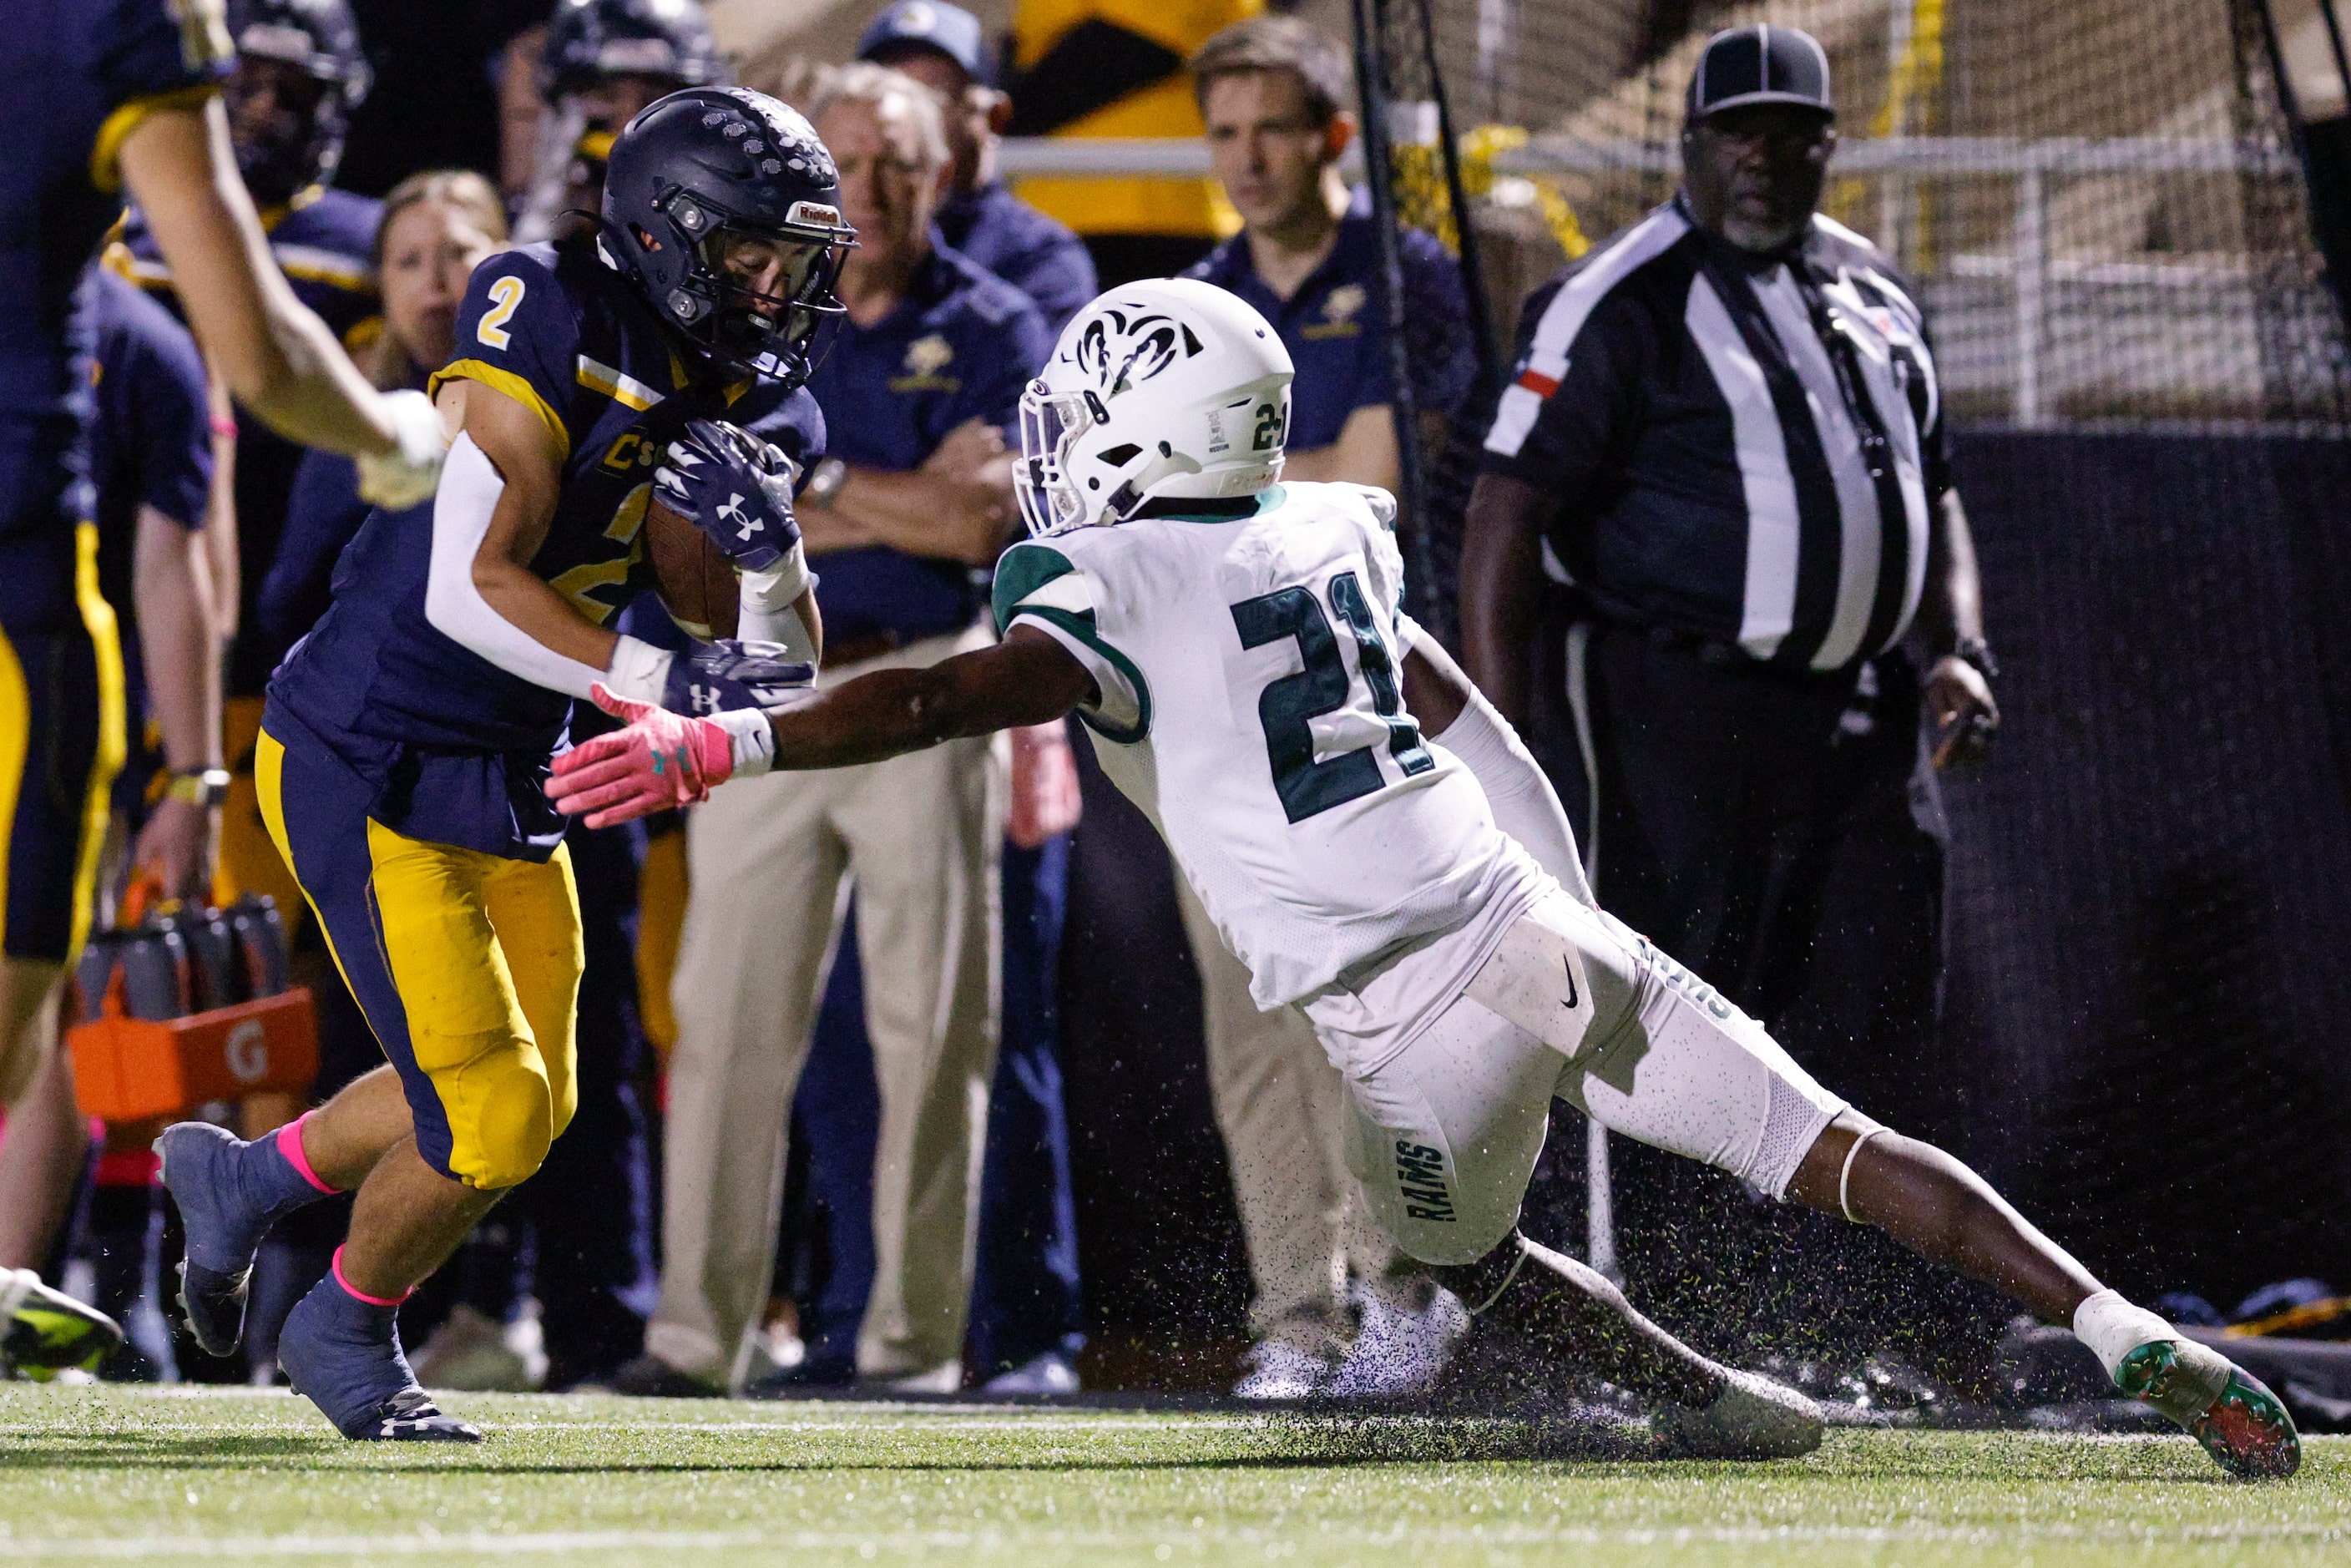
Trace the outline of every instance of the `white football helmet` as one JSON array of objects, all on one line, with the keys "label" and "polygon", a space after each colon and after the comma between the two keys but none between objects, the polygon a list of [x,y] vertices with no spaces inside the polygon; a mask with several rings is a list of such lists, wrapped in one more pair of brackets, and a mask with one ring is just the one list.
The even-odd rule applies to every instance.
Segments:
[{"label": "white football helmet", "polygon": [[1043,537],[1082,526],[1113,524],[1130,518],[1145,500],[1157,497],[1230,498],[1255,494],[1279,480],[1290,413],[1293,361],[1272,327],[1240,298],[1204,281],[1155,278],[1109,290],[1083,308],[1066,328],[1041,375],[1030,382],[1020,403],[1022,456],[1016,476],[1023,514],[1031,536]]}]

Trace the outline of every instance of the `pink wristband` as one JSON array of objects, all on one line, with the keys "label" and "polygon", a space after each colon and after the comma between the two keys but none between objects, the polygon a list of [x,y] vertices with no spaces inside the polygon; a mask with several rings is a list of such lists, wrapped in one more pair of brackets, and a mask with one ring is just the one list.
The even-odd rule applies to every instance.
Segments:
[{"label": "pink wristband", "polygon": [[278,1152],[306,1181],[321,1194],[333,1195],[340,1191],[322,1179],[309,1164],[301,1141],[301,1129],[311,1113],[306,1113],[280,1128],[277,1135]]},{"label": "pink wristband", "polygon": [[358,1290],[350,1281],[342,1267],[343,1247],[339,1246],[332,1256],[331,1271],[336,1282],[345,1292],[361,1302],[379,1307],[398,1307],[414,1291],[413,1286],[395,1298],[389,1299],[370,1295]]}]

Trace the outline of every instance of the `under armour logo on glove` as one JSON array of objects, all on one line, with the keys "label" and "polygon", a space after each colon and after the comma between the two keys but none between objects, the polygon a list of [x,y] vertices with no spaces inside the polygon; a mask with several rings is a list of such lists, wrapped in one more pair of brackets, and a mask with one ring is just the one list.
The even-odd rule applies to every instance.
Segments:
[{"label": "under armour logo on glove", "polygon": [[662,706],[672,712],[704,716],[721,712],[749,709],[776,713],[813,695],[814,666],[788,657],[783,645],[773,642],[727,640],[696,646],[691,653],[678,655],[670,664]]},{"label": "under armour logo on glove", "polygon": [[671,443],[654,477],[655,493],[664,507],[692,519],[737,568],[747,571],[766,571],[781,560],[801,537],[791,507],[798,469],[779,449],[724,421],[690,421],[684,435]]}]

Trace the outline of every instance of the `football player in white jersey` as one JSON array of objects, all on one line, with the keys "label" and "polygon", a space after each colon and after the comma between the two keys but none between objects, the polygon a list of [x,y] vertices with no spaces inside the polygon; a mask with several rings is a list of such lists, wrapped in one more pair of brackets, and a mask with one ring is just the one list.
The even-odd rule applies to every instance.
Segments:
[{"label": "football player in white jersey", "polygon": [[2232,1474],[2290,1475],[2300,1460],[2297,1433],[2274,1395],[2225,1358],[2108,1289],[1950,1155],[1876,1123],[1816,1082],[1738,1008],[1593,903],[1557,798],[1508,725],[1401,609],[1402,573],[1387,494],[1345,484],[1280,484],[1291,364],[1270,327],[1238,298],[1201,282],[1149,281],[1110,291],[1077,315],[1023,401],[1022,501],[1032,538],[1007,552],[996,573],[1001,643],[928,668],[883,671],[835,687],[785,713],[687,717],[598,694],[630,727],[559,758],[550,792],[596,827],[694,799],[732,775],[867,763],[945,740],[1079,714],[1108,776],[1150,816],[1265,1006],[1300,1005],[1349,1083],[1352,1166],[1374,1215],[1474,1310],[1531,1331],[1602,1375],[1654,1399],[1700,1450],[1797,1452],[1817,1440],[1816,1416],[1798,1395],[1701,1358],[1646,1321],[1597,1273],[1520,1235],[1518,1211],[1557,1096],[1614,1131],[1716,1166],[1775,1196],[1879,1227],[1925,1256],[2002,1289],[2043,1320],[2069,1322],[2119,1386],[2186,1427]]}]

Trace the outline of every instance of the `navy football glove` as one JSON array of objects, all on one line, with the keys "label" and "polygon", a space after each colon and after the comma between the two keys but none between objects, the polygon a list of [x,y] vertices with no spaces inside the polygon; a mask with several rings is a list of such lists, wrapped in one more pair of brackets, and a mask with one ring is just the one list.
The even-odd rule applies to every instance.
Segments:
[{"label": "navy football glove", "polygon": [[801,537],[791,507],[797,469],[779,449],[727,423],[698,419],[689,422],[684,434],[671,443],[654,476],[655,494],[664,506],[691,519],[737,569],[747,571],[768,571]]},{"label": "navy football glove", "polygon": [[816,671],[812,664],[789,659],[781,643],[728,639],[696,646],[691,653],[677,654],[668,665],[661,706],[676,713],[705,717],[722,711],[750,709],[775,712],[790,706],[810,694]]}]

